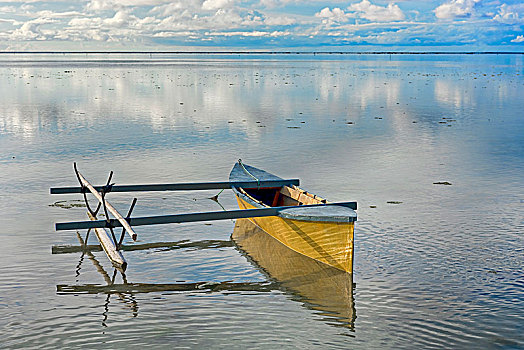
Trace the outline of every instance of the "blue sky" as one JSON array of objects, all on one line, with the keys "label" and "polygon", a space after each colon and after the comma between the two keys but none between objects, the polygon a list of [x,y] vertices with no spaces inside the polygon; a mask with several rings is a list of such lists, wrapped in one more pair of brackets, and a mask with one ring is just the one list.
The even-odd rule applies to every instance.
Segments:
[{"label": "blue sky", "polygon": [[0,50],[223,50],[277,50],[281,49],[302,50],[338,50],[351,51],[374,50],[397,50],[401,51],[420,50],[457,51],[471,50],[496,51],[501,50],[524,51],[524,2],[513,0],[454,0],[392,1],[370,0],[342,1],[254,0],[101,0],[77,1],[48,0],[0,1]]}]

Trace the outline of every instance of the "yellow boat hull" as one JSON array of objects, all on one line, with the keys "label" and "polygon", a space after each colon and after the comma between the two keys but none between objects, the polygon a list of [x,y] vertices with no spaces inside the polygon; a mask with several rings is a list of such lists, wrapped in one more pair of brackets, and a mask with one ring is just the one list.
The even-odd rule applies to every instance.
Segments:
[{"label": "yellow boat hull", "polygon": [[[289,248],[301,254],[326,264],[335,268],[352,274],[353,270],[353,248],[354,222],[322,222],[287,219],[276,216],[269,217],[251,218],[249,220]],[[257,208],[236,195],[240,209],[250,209]]]}]

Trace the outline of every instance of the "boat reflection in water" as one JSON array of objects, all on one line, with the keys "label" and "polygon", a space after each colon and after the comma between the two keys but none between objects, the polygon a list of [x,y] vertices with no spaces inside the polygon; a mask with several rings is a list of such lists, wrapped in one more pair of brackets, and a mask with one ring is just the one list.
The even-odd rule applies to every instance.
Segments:
[{"label": "boat reflection in water", "polygon": [[104,308],[102,325],[106,326],[108,320],[110,297],[114,294],[126,305],[130,307],[133,317],[138,316],[138,305],[134,294],[141,293],[168,292],[195,293],[209,293],[229,291],[247,291],[270,292],[280,290],[292,295],[294,300],[302,302],[304,306],[315,311],[331,324],[353,329],[356,316],[354,307],[352,275],[296,252],[281,243],[247,219],[238,219],[231,237],[233,241],[165,242],[136,246],[124,246],[122,250],[163,249],[184,249],[190,247],[198,247],[198,249],[213,249],[219,247],[229,247],[234,244],[239,251],[268,277],[269,281],[255,282],[208,282],[146,283],[129,283],[122,272],[122,283],[115,283],[117,272],[116,268],[111,278],[91,252],[103,250],[100,246],[85,246],[84,240],[77,234],[81,246],[53,247],[52,254],[83,252],[76,270],[76,278],[80,273],[85,254],[104,278],[106,284],[78,284],[74,285],[60,284],[56,286],[58,295],[75,294],[107,294]]},{"label": "boat reflection in water", "polygon": [[286,292],[293,294],[297,300],[304,303],[307,308],[317,311],[324,318],[329,321],[335,321],[337,325],[353,329],[356,313],[353,296],[353,283],[351,274],[305,256],[292,250],[284,245],[247,219],[237,219],[232,235],[232,239],[245,257],[271,279],[276,280]]}]

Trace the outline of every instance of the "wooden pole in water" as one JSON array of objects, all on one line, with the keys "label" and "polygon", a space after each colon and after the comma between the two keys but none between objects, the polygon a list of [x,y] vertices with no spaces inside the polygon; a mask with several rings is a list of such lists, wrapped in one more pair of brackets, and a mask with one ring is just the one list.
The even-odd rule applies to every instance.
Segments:
[{"label": "wooden pole in water", "polygon": [[[111,238],[105,229],[101,228],[94,228],[95,233],[103,249],[110,260],[115,266],[125,271],[127,266],[127,262],[125,260],[121,252],[117,250],[115,241],[114,243]],[[96,219],[89,211],[87,214],[92,221],[95,221]]]},{"label": "wooden pole in water", "polygon": [[83,186],[85,186],[97,199],[100,203],[104,204],[104,201],[106,207],[109,212],[115,216],[115,217],[125,229],[135,242],[137,238],[137,235],[129,224],[126,220],[107,200],[103,199],[101,194],[78,172],[78,176]]}]

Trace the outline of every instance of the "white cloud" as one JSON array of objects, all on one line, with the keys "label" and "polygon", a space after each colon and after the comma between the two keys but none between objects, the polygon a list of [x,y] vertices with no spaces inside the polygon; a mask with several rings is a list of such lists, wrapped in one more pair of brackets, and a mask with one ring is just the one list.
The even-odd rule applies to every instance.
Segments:
[{"label": "white cloud", "polygon": [[524,35],[519,35],[514,39],[510,41],[516,43],[520,43],[524,42]]},{"label": "white cloud", "polygon": [[265,24],[269,26],[287,26],[295,24],[297,21],[293,18],[285,16],[269,16],[264,19],[264,24]]},{"label": "white cloud", "polygon": [[[3,0],[0,2],[5,3],[14,3],[14,4],[18,3],[22,4],[33,3],[39,3],[43,1],[44,0]],[[46,2],[50,3],[69,2],[68,0],[46,0]]]},{"label": "white cloud", "polygon": [[338,8],[333,8],[332,10],[327,7],[314,15],[317,17],[322,18],[326,20],[326,22],[342,22],[347,21],[347,16],[342,9]]},{"label": "white cloud", "polygon": [[[155,33],[164,31],[164,35],[170,35],[169,33],[184,31],[190,31],[196,35],[200,31],[205,31],[233,30],[238,29],[243,30],[261,30],[260,26],[266,26],[262,29],[267,30],[268,23],[273,23],[270,25],[288,25],[293,22],[293,19],[285,17],[278,16],[268,19],[261,13],[254,11],[247,12],[234,8],[228,9],[220,9],[215,11],[211,14],[199,12],[193,9],[187,10],[174,11],[173,14],[163,18],[157,17],[158,24],[151,30]],[[165,8],[157,8],[154,12],[164,12]]]},{"label": "white cloud", "polygon": [[112,27],[124,27],[128,25],[132,19],[128,13],[126,11],[120,10],[121,11],[117,11],[113,17],[105,19],[104,22],[107,26]]},{"label": "white cloud", "polygon": [[193,33],[189,31],[172,32],[164,31],[163,32],[159,32],[154,34],[153,37],[162,38],[181,37],[188,37],[192,35],[193,35]]},{"label": "white cloud", "polygon": [[215,10],[222,9],[228,7],[229,7],[234,4],[235,0],[205,0],[202,5],[202,9],[205,10]]},{"label": "white cloud", "polygon": [[440,19],[453,19],[457,17],[466,17],[471,16],[474,12],[474,8],[476,3],[480,2],[480,0],[452,0],[448,2],[440,5],[433,11],[436,17]]},{"label": "white cloud", "polygon": [[83,17],[81,18],[74,18],[70,20],[68,24],[70,28],[75,29],[87,29],[93,27],[93,28],[100,27],[102,20],[98,18],[89,18]]},{"label": "white cloud", "polygon": [[131,14],[129,9],[122,9],[114,13],[113,17],[106,18],[104,17],[77,17],[70,20],[65,30],[61,31],[59,38],[63,40],[77,40],[112,41],[112,42],[121,41],[123,42],[140,40],[142,38],[141,34],[149,32],[151,36],[157,26],[159,21],[152,17],[139,18]]},{"label": "white cloud", "polygon": [[15,13],[17,10],[18,9],[14,6],[0,6],[0,13],[4,14],[9,13]]},{"label": "white cloud", "polygon": [[211,25],[209,28],[221,28],[236,27],[243,22],[242,16],[235,11],[229,10],[219,9],[214,15],[210,21],[210,18],[205,18],[204,21]]},{"label": "white cloud", "polygon": [[[193,7],[188,1],[172,1],[171,3],[153,7],[150,11],[150,13],[160,15],[158,16],[165,17],[181,13],[183,11]],[[198,8],[195,5],[194,9]]]},{"label": "white cloud", "polygon": [[41,26],[47,24],[54,23],[55,20],[43,18],[36,18],[38,19],[31,20],[26,22],[19,28],[13,31],[11,37],[16,40],[44,40],[49,37],[49,34],[42,30]]},{"label": "white cloud", "polygon": [[352,4],[347,8],[349,16],[357,18],[363,18],[375,22],[383,22],[400,21],[405,19],[405,16],[402,10],[395,3],[390,3],[384,7],[372,4],[369,0],[363,0],[359,3]]},{"label": "white cloud", "polygon": [[511,5],[503,4],[499,6],[498,12],[493,18],[493,20],[503,23],[512,24],[517,23],[523,20],[520,16],[519,12],[524,12],[524,4],[516,5]]},{"label": "white cloud", "polygon": [[253,37],[277,37],[290,35],[292,33],[290,33],[286,31],[275,31],[271,32],[263,31],[236,31],[232,32],[210,32],[204,33],[208,36],[221,36],[230,37],[234,36]]},{"label": "white cloud", "polygon": [[265,7],[272,8],[277,7],[284,6],[290,3],[298,3],[301,1],[299,0],[260,0],[260,4]]},{"label": "white cloud", "polygon": [[84,14],[83,13],[76,11],[59,12],[55,12],[48,10],[43,10],[41,11],[35,12],[33,16],[37,18],[66,18],[78,16],[82,16]]},{"label": "white cloud", "polygon": [[113,3],[111,1],[99,0],[91,0],[86,6],[87,10],[91,11],[95,11],[113,9],[114,7]]},{"label": "white cloud", "polygon": [[327,7],[314,15],[317,17],[323,19],[323,23],[330,24],[338,22],[345,22],[350,18],[359,18],[368,20],[374,22],[388,22],[401,21],[405,19],[405,15],[401,9],[395,3],[390,3],[385,7],[372,4],[369,0],[363,0],[359,3],[354,3],[347,7],[347,12],[339,8],[335,8],[331,9]]},{"label": "white cloud", "polygon": [[173,1],[167,0],[90,0],[86,7],[87,9],[92,11],[109,10],[113,10],[122,8],[127,7],[152,6],[157,6],[163,4],[170,3]]}]

